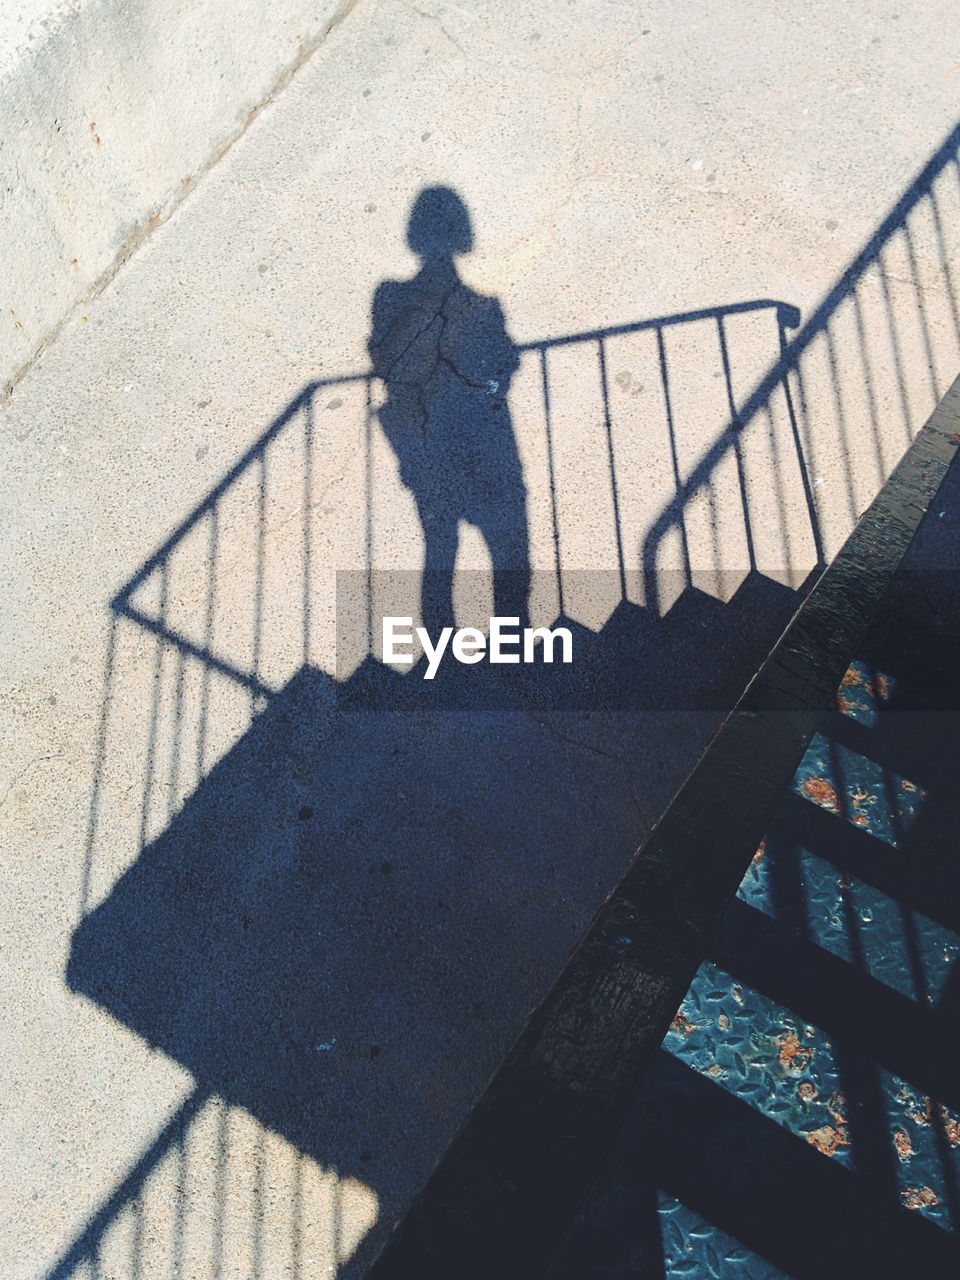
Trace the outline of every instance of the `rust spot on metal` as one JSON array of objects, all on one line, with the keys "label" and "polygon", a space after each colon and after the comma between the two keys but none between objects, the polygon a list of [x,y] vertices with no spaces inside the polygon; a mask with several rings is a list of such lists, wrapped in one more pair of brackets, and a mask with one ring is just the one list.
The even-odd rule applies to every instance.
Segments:
[{"label": "rust spot on metal", "polygon": [[898,1156],[901,1161],[908,1161],[915,1153],[909,1135],[904,1129],[899,1128],[893,1131],[893,1139],[897,1152]]},{"label": "rust spot on metal", "polygon": [[909,1209],[918,1209],[924,1206],[933,1206],[940,1203],[939,1199],[934,1191],[928,1185],[918,1188],[909,1188],[901,1193],[902,1203]]},{"label": "rust spot on metal", "polygon": [[839,812],[836,790],[826,778],[811,776],[806,779],[802,785],[803,792],[818,805],[833,812]]},{"label": "rust spot on metal", "polygon": [[766,850],[766,841],[762,839],[752,859],[753,863],[758,862],[763,856]]},{"label": "rust spot on metal", "polygon": [[805,1135],[808,1143],[814,1146],[822,1153],[832,1157],[839,1149],[850,1145],[845,1119],[846,1100],[842,1094],[836,1093],[830,1097],[827,1107],[836,1124],[822,1126]]},{"label": "rust spot on metal", "polygon": [[869,820],[866,814],[858,813],[853,815],[852,822],[859,826],[865,827],[869,824]]},{"label": "rust spot on metal", "polygon": [[890,681],[888,677],[882,673],[878,673],[876,677],[876,692],[878,697],[882,700],[888,700],[890,695]]},{"label": "rust spot on metal", "polygon": [[797,1087],[797,1095],[805,1102],[812,1102],[818,1095],[818,1091],[811,1081],[802,1081]]},{"label": "rust spot on metal", "polygon": [[917,1122],[926,1125],[931,1125],[936,1118],[944,1135],[952,1147],[960,1146],[960,1119],[953,1115],[941,1104],[928,1097],[925,1104],[924,1113],[917,1113],[918,1117]]},{"label": "rust spot on metal", "polygon": [[671,1025],[671,1029],[680,1032],[686,1039],[696,1028],[696,1024],[692,1023],[685,1015],[682,1010],[678,1010],[673,1019]]},{"label": "rust spot on metal", "polygon": [[806,1139],[809,1144],[814,1146],[822,1153],[828,1156],[833,1156],[839,1148],[849,1145],[849,1141],[845,1128],[826,1125],[814,1130],[806,1135]]},{"label": "rust spot on metal", "polygon": [[842,678],[841,684],[841,688],[848,688],[852,686],[859,685],[862,681],[862,673],[855,667],[849,667]]},{"label": "rust spot on metal", "polygon": [[725,1031],[730,1028],[730,1020],[727,1014],[722,1013],[717,1016],[717,1025],[719,1029]]},{"label": "rust spot on metal", "polygon": [[917,785],[906,779],[902,779],[900,785],[904,791],[912,793],[917,791]]},{"label": "rust spot on metal", "polygon": [[802,1045],[795,1031],[789,1029],[780,1037],[778,1042],[780,1046],[778,1056],[781,1068],[786,1072],[797,1074],[806,1069],[813,1056],[813,1050]]},{"label": "rust spot on metal", "polygon": [[845,1125],[847,1110],[846,1098],[842,1093],[836,1092],[831,1097],[827,1105],[829,1111],[831,1115],[841,1128]]}]

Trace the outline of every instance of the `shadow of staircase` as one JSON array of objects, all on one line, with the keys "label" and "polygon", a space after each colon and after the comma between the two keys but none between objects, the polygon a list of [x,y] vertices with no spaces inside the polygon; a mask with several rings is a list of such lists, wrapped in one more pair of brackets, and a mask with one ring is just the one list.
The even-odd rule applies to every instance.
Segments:
[{"label": "shadow of staircase", "polygon": [[[683,777],[789,616],[796,594],[757,573],[748,577],[728,604],[689,587],[661,620],[640,606],[622,605],[596,635],[573,623],[575,662],[569,666],[446,668],[429,684],[418,667],[402,675],[370,658],[344,683],[306,666],[256,716],[249,730],[201,782],[163,834],[149,845],[76,930],[67,982],[189,1070],[199,1091],[245,1109],[312,1159],[376,1187],[386,1214],[400,1212],[486,1080],[588,917],[611,863],[627,861],[651,812]],[[651,770],[648,742],[653,722],[660,734],[663,768]]]}]

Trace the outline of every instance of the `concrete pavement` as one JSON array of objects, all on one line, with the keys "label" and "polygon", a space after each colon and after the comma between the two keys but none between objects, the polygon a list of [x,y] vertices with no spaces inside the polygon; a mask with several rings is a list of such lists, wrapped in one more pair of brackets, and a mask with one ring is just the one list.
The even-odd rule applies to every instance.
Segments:
[{"label": "concrete pavement", "polygon": [[[793,14],[759,5],[483,4],[412,6],[362,1],[91,305],[75,316],[6,400],[4,678],[8,746],[0,792],[7,850],[3,1229],[7,1276],[279,1276],[358,1273],[449,1136],[789,612],[792,588],[836,549],[958,366],[956,141],[938,151],[959,117],[950,5],[812,4]],[[374,578],[375,589],[408,600],[425,551],[416,507],[374,417],[383,387],[367,379],[372,300],[380,283],[415,276],[405,223],[419,191],[452,187],[470,212],[474,246],[456,265],[472,292],[498,300],[518,359],[507,404],[523,469],[536,620],[551,621],[562,603],[601,672],[625,661],[644,697],[563,712],[555,700],[491,700],[485,711],[393,705],[395,677],[355,646],[343,661],[334,626],[335,570],[397,570],[413,578]],[[465,530],[460,565],[489,569],[484,539]],[[789,342],[801,342],[787,373],[768,376]],[[361,690],[359,711],[337,702],[342,687]]]}]

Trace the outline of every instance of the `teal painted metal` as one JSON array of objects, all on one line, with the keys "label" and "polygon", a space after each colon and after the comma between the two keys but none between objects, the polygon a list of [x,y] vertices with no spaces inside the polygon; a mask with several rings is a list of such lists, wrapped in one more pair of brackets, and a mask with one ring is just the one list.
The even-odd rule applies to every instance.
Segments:
[{"label": "teal painted metal", "polygon": [[942,573],[927,576],[925,594],[956,615],[932,630],[898,607],[880,616],[842,680],[834,704],[809,746],[727,913],[711,955],[700,966],[665,1039],[662,1054],[633,1109],[612,1162],[581,1215],[549,1280],[591,1276],[758,1280],[813,1275],[844,1280],[915,1272],[933,1278],[957,1275],[960,1217],[960,1079],[956,1073],[960,974],[960,810],[953,773],[960,733],[960,611],[950,599],[959,581]]}]

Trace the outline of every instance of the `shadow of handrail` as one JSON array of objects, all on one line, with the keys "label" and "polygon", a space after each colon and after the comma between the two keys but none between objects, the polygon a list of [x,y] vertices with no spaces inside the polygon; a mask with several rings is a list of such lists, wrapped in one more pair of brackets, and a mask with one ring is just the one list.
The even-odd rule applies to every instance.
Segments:
[{"label": "shadow of handrail", "polygon": [[[367,371],[311,381],[302,389],[210,491],[177,526],[112,598],[110,608],[119,617],[124,617],[245,688],[252,696],[267,697],[274,691],[253,672],[239,667],[169,626],[164,619],[153,616],[133,603],[133,596],[154,573],[161,572],[182,543],[248,473],[262,460],[270,446],[294,423],[299,413],[309,413],[318,392],[362,384],[367,402],[366,450],[369,456],[372,413],[370,406],[375,376]],[[618,569],[623,599],[627,598],[625,558],[618,491],[619,485],[611,435],[611,413],[606,352],[612,339],[649,333],[656,335],[661,373],[667,388],[666,356],[663,347],[663,333],[668,330],[709,321],[716,323],[726,366],[730,365],[724,342],[724,324],[732,318],[770,311],[775,316],[779,344],[784,343],[786,331],[799,325],[799,312],[792,304],[765,298],[666,315],[644,320],[518,343],[517,352],[538,356],[550,471],[550,489],[555,497],[558,486],[551,433],[551,409],[547,362],[549,353],[572,347],[595,349],[601,383],[602,413],[616,529]],[[821,544],[802,453],[797,439],[797,461],[804,483],[813,541],[819,552]],[[556,576],[561,585],[560,536],[555,504],[552,514]],[[673,509],[690,483],[681,482],[676,463],[676,440],[671,438],[677,495],[668,511]],[[654,573],[648,588],[650,604],[660,601]],[[749,534],[750,516],[746,493],[742,494],[743,518]],[[685,557],[685,585],[693,582],[689,553]],[[779,379],[773,374],[764,383],[771,394]],[[667,418],[672,438],[675,430],[668,403]],[[303,453],[310,454],[312,443],[308,438]],[[562,585],[557,586],[562,612],[563,596]],[[371,496],[368,490],[366,497],[369,515]]]},{"label": "shadow of handrail", "polygon": [[[736,451],[742,435],[781,385],[787,389],[791,427],[799,454],[803,456],[797,409],[788,383],[792,374],[799,382],[799,398],[802,402],[802,360],[815,342],[827,335],[841,307],[850,300],[857,306],[856,288],[871,269],[879,264],[890,241],[901,232],[905,238],[908,258],[916,282],[916,260],[909,224],[910,217],[924,199],[930,201],[943,284],[955,335],[960,339],[960,317],[935,186],[949,166],[956,170],[960,135],[960,123],[953,128],[858,253],[792,339],[783,341],[781,355],[734,415],[728,427],[704,454],[645,536],[642,559],[651,592],[656,593],[656,569],[659,550],[670,530],[682,525],[685,511],[697,494],[707,487],[723,458]],[[886,315],[905,425],[910,428],[895,322],[885,285]],[[813,491],[804,467],[803,482],[816,544],[818,564],[825,564],[823,541]],[[921,294],[918,302],[924,350],[933,365],[933,347]],[[858,307],[857,328],[862,350],[866,340]],[[867,377],[866,396],[872,410],[874,396]],[[943,392],[934,379],[934,398]]]}]

